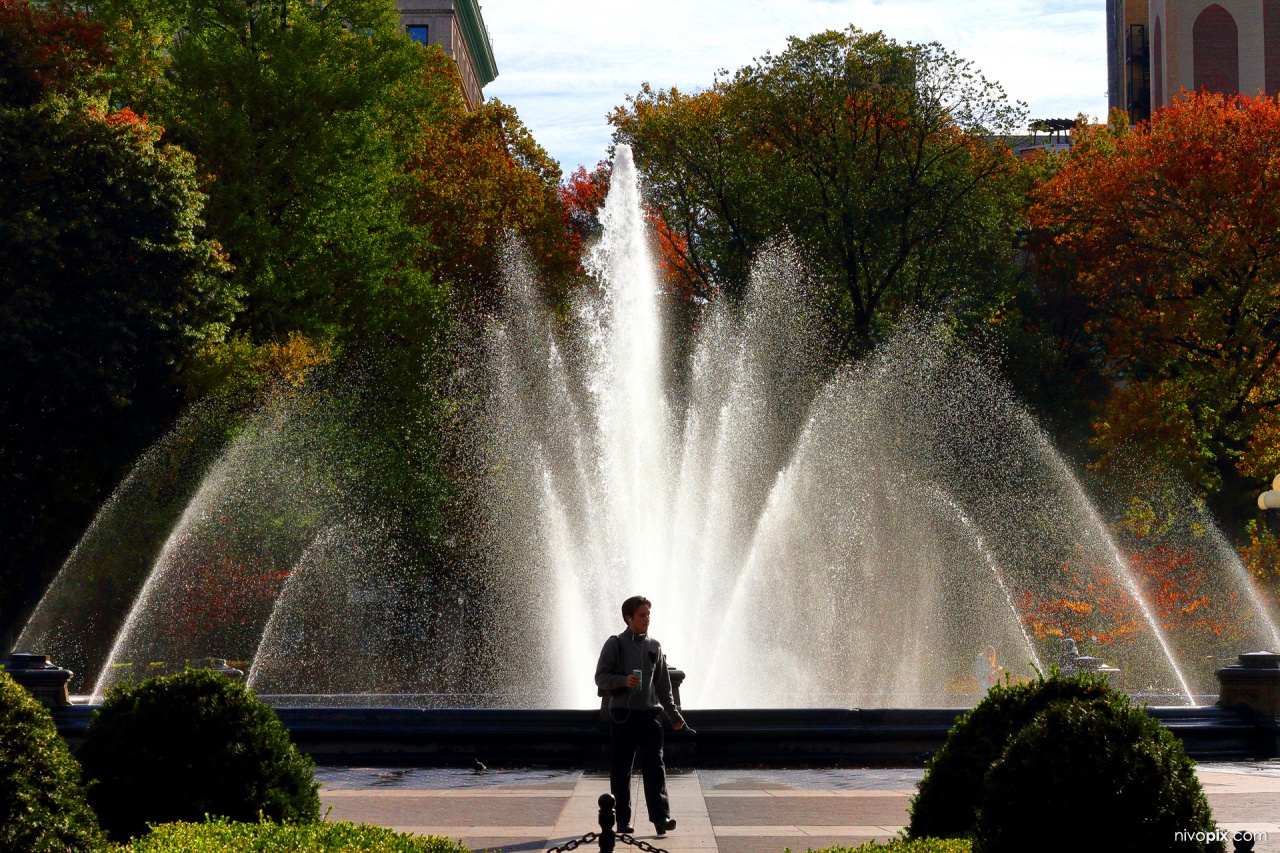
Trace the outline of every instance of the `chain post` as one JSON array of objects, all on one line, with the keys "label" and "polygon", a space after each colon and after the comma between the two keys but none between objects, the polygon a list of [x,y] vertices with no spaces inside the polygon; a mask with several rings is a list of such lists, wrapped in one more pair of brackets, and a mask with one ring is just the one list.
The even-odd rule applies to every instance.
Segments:
[{"label": "chain post", "polygon": [[615,797],[610,793],[604,793],[599,798],[599,817],[600,833],[598,838],[600,853],[613,853],[615,845],[615,835],[614,831],[615,817]]}]

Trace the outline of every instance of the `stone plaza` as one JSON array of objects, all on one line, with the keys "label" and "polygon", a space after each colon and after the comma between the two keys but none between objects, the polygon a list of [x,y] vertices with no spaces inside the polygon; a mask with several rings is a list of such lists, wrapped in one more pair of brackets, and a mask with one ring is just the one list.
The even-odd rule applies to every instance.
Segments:
[{"label": "stone plaza", "polygon": [[[670,769],[668,787],[678,828],[662,838],[655,837],[652,826],[636,820],[637,837],[672,853],[778,853],[785,849],[802,851],[838,845],[853,847],[870,840],[888,841],[907,825],[909,803],[923,771],[915,769],[690,770]],[[328,809],[328,819],[372,823],[415,834],[448,836],[475,850],[501,850],[505,853],[539,853],[595,830],[599,796],[608,790],[607,776],[583,771],[347,768],[320,768],[322,810]],[[1255,851],[1280,851],[1280,761],[1237,763],[1201,763],[1197,772],[1220,828],[1268,833]]]}]

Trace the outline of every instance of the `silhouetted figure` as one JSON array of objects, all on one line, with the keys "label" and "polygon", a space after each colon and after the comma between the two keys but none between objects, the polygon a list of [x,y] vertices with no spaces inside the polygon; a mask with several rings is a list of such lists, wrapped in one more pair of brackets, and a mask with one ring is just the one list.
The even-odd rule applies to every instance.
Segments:
[{"label": "silhouetted figure", "polygon": [[659,836],[676,827],[676,822],[670,816],[663,759],[664,737],[659,715],[664,708],[677,731],[686,725],[673,698],[669,672],[659,643],[648,635],[651,601],[635,595],[622,604],[622,613],[628,629],[606,641],[599,658],[595,678],[600,695],[608,698],[612,747],[611,770],[611,790],[616,800],[618,832],[633,833],[630,794],[630,780],[637,752],[640,758],[648,814]]}]

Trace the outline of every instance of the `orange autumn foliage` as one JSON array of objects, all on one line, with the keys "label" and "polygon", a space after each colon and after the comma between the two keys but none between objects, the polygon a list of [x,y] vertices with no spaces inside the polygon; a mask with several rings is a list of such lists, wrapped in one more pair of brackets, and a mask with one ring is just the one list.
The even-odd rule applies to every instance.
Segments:
[{"label": "orange autumn foliage", "polygon": [[[1089,638],[1104,645],[1132,643],[1150,629],[1137,603],[1112,566],[1092,566],[1085,568],[1063,566],[1043,596],[1023,590],[1017,603],[1026,623],[1037,638],[1058,637]],[[1136,583],[1143,591],[1153,615],[1167,635],[1209,635],[1228,638],[1239,628],[1234,617],[1240,604],[1236,591],[1224,595],[1214,587],[1210,576],[1193,550],[1156,545],[1127,554],[1127,561]]]},{"label": "orange autumn foliage", "polygon": [[[714,295],[715,288],[702,283],[685,234],[671,226],[663,212],[657,206],[649,206],[646,211],[646,219],[650,227],[663,290],[679,303],[691,304]],[[598,213],[603,206],[610,186],[611,163],[601,160],[590,174],[581,166],[564,181],[560,189],[560,196],[564,209],[565,226],[570,235],[571,251],[581,268],[583,252],[587,250],[591,242],[600,236],[601,230]]]},{"label": "orange autumn foliage", "polygon": [[61,3],[37,4],[22,0],[0,0],[0,104],[27,106],[34,104],[49,89],[66,95],[74,90],[100,88],[94,81],[111,61],[111,52],[104,41],[102,26],[90,21],[86,14]]},{"label": "orange autumn foliage", "polygon": [[1039,188],[1030,212],[1031,246],[1044,288],[1080,294],[1089,305],[1088,325],[1106,345],[1100,356],[1113,387],[1093,423],[1102,468],[1119,462],[1134,449],[1167,465],[1207,491],[1251,496],[1242,478],[1271,478],[1280,462],[1280,446],[1273,439],[1280,430],[1280,210],[1275,189],[1280,181],[1280,101],[1202,93],[1180,99],[1131,131],[1121,127],[1081,128],[1073,151],[1056,174]]},{"label": "orange autumn foliage", "polygon": [[[420,152],[410,165],[409,211],[412,222],[425,228],[432,246],[422,263],[436,280],[451,285],[460,304],[484,308],[493,307],[499,297],[504,250],[509,235],[517,236],[545,287],[544,297],[554,305],[562,302],[576,279],[578,265],[560,194],[560,169],[520,121],[515,109],[495,99],[468,113],[460,97],[442,106],[441,115],[423,125]],[[451,66],[439,73],[457,73]]]}]

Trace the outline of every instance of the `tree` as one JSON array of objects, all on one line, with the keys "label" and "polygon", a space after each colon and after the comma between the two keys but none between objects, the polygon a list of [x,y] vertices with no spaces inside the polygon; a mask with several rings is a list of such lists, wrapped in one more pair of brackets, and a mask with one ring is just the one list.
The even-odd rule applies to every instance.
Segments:
[{"label": "tree", "polygon": [[0,7],[0,38],[5,101],[0,102],[0,548],[6,556],[0,571],[0,625],[7,625],[56,568],[124,468],[175,416],[181,403],[175,373],[194,350],[222,337],[237,305],[235,288],[226,280],[227,264],[217,244],[202,236],[203,195],[199,189],[193,158],[180,148],[160,144],[160,130],[131,111],[111,109],[103,99],[76,90],[95,80],[109,54],[94,29],[81,16],[6,0]]},{"label": "tree", "polygon": [[112,56],[103,40],[101,27],[88,20],[87,16],[55,3],[48,6],[37,6],[25,0],[0,0],[0,99],[0,104],[12,107],[29,107],[39,102],[48,91],[66,94],[85,88],[97,88]]},{"label": "tree", "polygon": [[986,303],[1005,281],[1020,209],[1018,166],[1008,147],[991,135],[1010,132],[1022,118],[1021,108],[1007,103],[1002,91],[938,45],[900,45],[879,33],[868,34],[853,28],[790,41],[784,53],[766,56],[694,95],[645,87],[611,115],[616,141],[631,144],[646,181],[646,192],[672,233],[679,236],[691,290],[706,296],[721,287],[734,296],[744,288],[750,259],[765,241],[787,231],[801,242],[823,283],[833,330],[845,353],[863,352],[908,308],[923,306],[961,313],[975,300]]},{"label": "tree", "polygon": [[326,4],[292,3],[287,0],[98,0],[93,11],[133,63],[120,74],[122,96],[166,123],[171,137],[192,151],[210,180],[207,217],[211,231],[228,251],[246,303],[234,326],[256,343],[282,343],[295,331],[321,343],[416,335],[439,326],[440,291],[421,270],[421,255],[428,247],[425,230],[410,223],[405,213],[406,167],[417,152],[422,129],[439,118],[453,94],[451,81],[433,73],[429,51],[411,41],[401,30],[397,10],[385,0],[335,0]]},{"label": "tree", "polygon": [[[426,268],[439,280],[450,282],[458,305],[491,308],[500,296],[503,247],[509,233],[518,236],[540,274],[546,297],[552,304],[563,303],[580,270],[566,224],[566,212],[560,196],[560,169],[524,126],[513,108],[494,99],[468,113],[460,95],[447,102],[439,120],[424,127],[420,152],[411,165],[410,203],[413,221],[426,231],[434,248],[424,255]],[[441,68],[437,74],[457,73]]]},{"label": "tree", "polygon": [[602,226],[599,220],[599,211],[603,208],[610,186],[612,163],[602,159],[590,173],[582,165],[562,182],[559,193],[564,215],[565,226],[569,234],[570,252],[580,263],[587,245],[601,236]]},{"label": "tree", "polygon": [[1275,182],[1280,163],[1280,105],[1274,100],[1201,93],[1178,100],[1133,130],[1106,126],[1084,129],[1068,162],[1037,192],[1030,214],[1033,250],[1040,273],[1087,300],[1087,326],[1102,346],[1095,355],[1111,385],[1093,425],[1102,469],[1123,465],[1124,456],[1136,452],[1161,462],[1216,499],[1215,510],[1228,522],[1244,517],[1253,488],[1280,469],[1280,411],[1280,207],[1275,202]]}]

